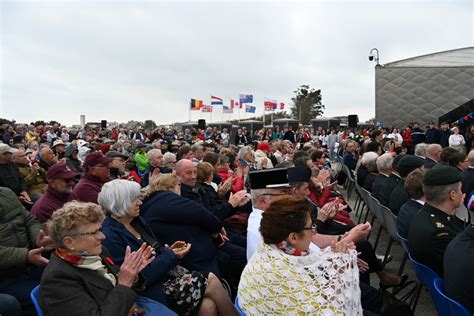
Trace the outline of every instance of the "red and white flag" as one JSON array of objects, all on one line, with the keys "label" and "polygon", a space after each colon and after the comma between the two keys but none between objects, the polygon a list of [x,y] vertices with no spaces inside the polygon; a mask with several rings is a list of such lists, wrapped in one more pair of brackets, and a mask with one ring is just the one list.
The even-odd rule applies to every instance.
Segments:
[{"label": "red and white flag", "polygon": [[280,102],[280,110],[284,110],[284,107],[286,105],[282,102]]},{"label": "red and white flag", "polygon": [[272,111],[276,109],[277,105],[277,101],[275,100],[265,98],[264,104],[265,110],[266,111]]}]

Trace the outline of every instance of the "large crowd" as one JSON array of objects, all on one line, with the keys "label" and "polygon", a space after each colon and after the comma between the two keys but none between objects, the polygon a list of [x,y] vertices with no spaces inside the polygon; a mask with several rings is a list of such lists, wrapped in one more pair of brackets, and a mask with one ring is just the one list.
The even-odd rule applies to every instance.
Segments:
[{"label": "large crowd", "polygon": [[151,130],[120,127],[107,129],[93,126],[70,128],[56,124],[39,125],[3,124],[0,130],[0,315],[37,315],[29,293],[39,288],[37,298],[43,315],[239,315],[233,300],[238,297],[239,308],[249,315],[297,314],[374,315],[389,312],[383,293],[370,285],[370,274],[376,274],[382,289],[402,287],[409,278],[387,272],[367,238],[372,228],[369,223],[357,224],[341,186],[349,176],[396,215],[399,234],[408,239],[412,256],[445,279],[447,293],[474,312],[474,276],[470,267],[474,254],[474,227],[455,216],[459,208],[474,209],[474,126],[469,126],[463,136],[458,126],[429,124],[423,131],[416,122],[403,129],[372,127],[361,129],[339,128],[264,128],[253,132],[243,128],[233,131],[209,127],[205,129],[158,128]]}]

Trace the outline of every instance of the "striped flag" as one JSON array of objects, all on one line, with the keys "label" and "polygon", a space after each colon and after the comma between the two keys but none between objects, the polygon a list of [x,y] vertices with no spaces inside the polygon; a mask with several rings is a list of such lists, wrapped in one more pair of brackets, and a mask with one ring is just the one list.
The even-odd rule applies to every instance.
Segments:
[{"label": "striped flag", "polygon": [[223,105],[223,113],[233,113],[233,109],[226,105]]},{"label": "striped flag", "polygon": [[205,113],[211,113],[213,111],[213,107],[210,105],[203,105],[202,108],[202,112]]},{"label": "striped flag", "polygon": [[190,109],[193,110],[200,110],[203,104],[201,103],[204,101],[196,99],[191,99],[190,102]]},{"label": "striped flag", "polygon": [[214,96],[211,95],[211,105],[223,105],[223,99],[218,97]]}]

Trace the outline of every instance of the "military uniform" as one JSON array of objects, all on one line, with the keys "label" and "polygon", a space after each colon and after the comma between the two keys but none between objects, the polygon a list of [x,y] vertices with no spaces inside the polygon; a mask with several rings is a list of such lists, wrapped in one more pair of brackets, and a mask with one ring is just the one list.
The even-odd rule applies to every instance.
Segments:
[{"label": "military uniform", "polygon": [[421,263],[426,265],[434,270],[442,278],[444,274],[443,265],[443,258],[446,248],[451,240],[464,229],[464,224],[460,219],[455,216],[451,216],[426,203],[415,216],[411,222],[408,237],[411,254],[413,258]]}]

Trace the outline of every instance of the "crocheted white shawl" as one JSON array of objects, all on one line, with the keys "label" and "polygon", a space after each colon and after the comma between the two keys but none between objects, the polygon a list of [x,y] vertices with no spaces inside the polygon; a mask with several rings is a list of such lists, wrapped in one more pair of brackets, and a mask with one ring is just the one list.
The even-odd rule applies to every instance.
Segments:
[{"label": "crocheted white shawl", "polygon": [[273,246],[262,243],[255,254],[250,259],[243,272],[239,286],[238,294],[239,306],[249,315],[362,315],[362,311],[359,284],[359,271],[357,265],[357,254],[353,249],[349,254],[333,253],[330,248],[315,251],[306,256],[295,256],[289,255]]}]

